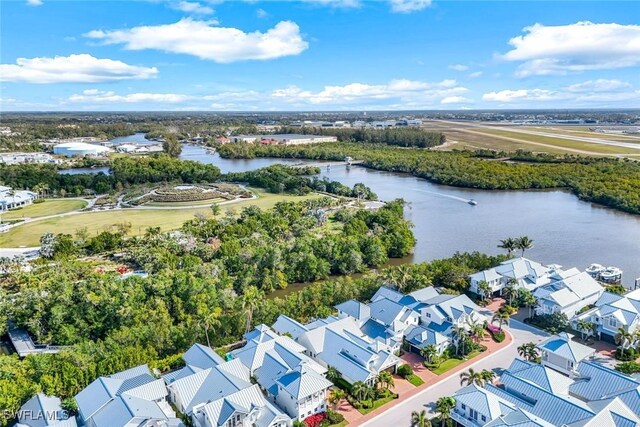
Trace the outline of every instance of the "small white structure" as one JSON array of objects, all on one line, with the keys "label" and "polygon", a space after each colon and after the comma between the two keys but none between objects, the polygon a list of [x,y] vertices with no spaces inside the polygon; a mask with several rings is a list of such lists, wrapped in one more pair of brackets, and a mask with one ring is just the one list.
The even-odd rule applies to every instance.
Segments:
[{"label": "small white structure", "polygon": [[14,190],[10,187],[4,186],[0,186],[0,212],[28,205],[38,198],[38,194],[32,191],[18,190]]},{"label": "small white structure", "polygon": [[111,151],[109,148],[93,144],[82,142],[67,142],[59,144],[53,146],[53,154],[60,155],[67,157],[82,156],[90,156],[94,157],[107,155]]},{"label": "small white structure", "polygon": [[574,376],[577,372],[576,368],[580,362],[591,357],[595,354],[595,349],[576,342],[565,332],[550,337],[536,346],[540,352],[541,362],[543,365],[559,371],[569,376]]}]

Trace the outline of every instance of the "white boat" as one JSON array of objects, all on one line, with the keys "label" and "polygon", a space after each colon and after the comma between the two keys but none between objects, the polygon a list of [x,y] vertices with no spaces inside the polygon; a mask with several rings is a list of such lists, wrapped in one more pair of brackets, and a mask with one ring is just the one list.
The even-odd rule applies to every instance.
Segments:
[{"label": "white boat", "polygon": [[589,266],[585,271],[590,275],[593,277],[597,277],[599,276],[601,272],[605,271],[605,267],[599,264],[595,263]]},{"label": "white boat", "polygon": [[473,206],[477,205],[478,204],[477,201],[473,200],[475,199],[469,199],[467,203]]},{"label": "white boat", "polygon": [[608,266],[604,271],[600,273],[600,280],[604,281],[605,282],[616,282],[621,280],[622,274],[622,270],[616,267]]}]

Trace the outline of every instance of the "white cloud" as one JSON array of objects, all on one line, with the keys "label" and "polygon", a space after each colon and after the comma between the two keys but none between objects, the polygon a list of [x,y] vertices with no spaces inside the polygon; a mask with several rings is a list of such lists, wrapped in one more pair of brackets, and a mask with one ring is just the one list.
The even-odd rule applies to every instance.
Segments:
[{"label": "white cloud", "polygon": [[302,0],[302,2],[316,5],[320,6],[324,6],[336,8],[343,8],[347,9],[352,8],[358,8],[362,6],[362,2],[359,0]]},{"label": "white cloud", "polygon": [[475,71],[477,72],[470,73],[469,76],[471,78],[477,78],[483,75],[483,72],[481,71]]},{"label": "white cloud", "polygon": [[558,97],[558,93],[559,92],[541,89],[521,89],[517,90],[501,90],[503,91],[485,93],[482,98],[484,101],[501,102],[505,103],[517,101],[547,101],[559,98]]},{"label": "white cloud", "polygon": [[586,21],[568,25],[554,26],[546,26],[539,24],[524,28],[525,34],[512,38],[509,43],[514,49],[501,56],[504,60],[523,62],[515,73],[520,76],[537,75],[565,74],[590,70],[613,69],[640,65],[640,25],[624,25],[613,23],[599,24]]},{"label": "white cloud", "polygon": [[88,54],[73,54],[66,57],[62,56],[57,56],[53,58],[42,57],[30,58],[18,58],[15,64],[0,64],[0,81],[35,83],[39,84],[56,83],[70,83],[74,82],[85,83],[90,83],[116,81],[131,79],[146,79],[155,77],[159,71],[154,67],[150,68],[130,65],[118,60],[96,58]]},{"label": "white cloud", "polygon": [[88,89],[79,94],[75,94],[69,97],[69,101],[80,103],[141,103],[145,102],[164,103],[178,103],[191,100],[193,97],[187,95],[167,93],[135,93],[124,95],[119,95],[112,91],[101,91],[97,89]]},{"label": "white cloud", "polygon": [[448,96],[441,100],[441,104],[456,104],[469,103],[473,103],[473,100],[470,99],[465,97],[457,96]]},{"label": "white cloud", "polygon": [[34,6],[34,7],[43,5],[43,1],[41,0],[27,0],[26,3],[30,6]]},{"label": "white cloud", "polygon": [[264,18],[268,17],[268,12],[261,8],[260,8],[256,10],[256,16],[261,19]]},{"label": "white cloud", "polygon": [[235,28],[218,27],[210,22],[198,21],[186,18],[172,24],[152,26],[140,26],[129,29],[104,31],[95,29],[84,36],[97,40],[101,40],[106,44],[124,44],[126,49],[133,50],[155,49],[175,53],[186,54],[221,63],[227,63],[245,60],[265,60],[298,54],[307,49],[308,43],[302,38],[298,25],[290,21],[281,21],[272,28],[263,33],[258,31],[247,33]]},{"label": "white cloud", "polygon": [[183,12],[192,14],[205,15],[213,14],[215,10],[210,7],[197,2],[186,1],[182,1],[170,3],[170,7]]},{"label": "white cloud", "polygon": [[422,10],[430,6],[431,6],[432,0],[390,0],[391,7],[391,11],[395,13],[409,13]]},{"label": "white cloud", "polygon": [[455,71],[466,71],[470,68],[468,66],[461,64],[453,64],[455,65],[450,65],[448,68]]},{"label": "white cloud", "polygon": [[591,80],[576,84],[568,86],[566,89],[571,92],[600,92],[615,91],[629,88],[631,85],[627,82],[625,82],[618,80],[596,79],[598,80]]}]

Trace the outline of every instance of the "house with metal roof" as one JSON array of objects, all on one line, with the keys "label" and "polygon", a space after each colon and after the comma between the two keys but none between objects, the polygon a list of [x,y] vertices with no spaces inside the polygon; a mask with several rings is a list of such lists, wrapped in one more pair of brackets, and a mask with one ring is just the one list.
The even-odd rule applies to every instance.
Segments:
[{"label": "house with metal roof", "polygon": [[624,295],[620,295],[608,292],[603,292],[599,299],[595,303],[595,307],[585,312],[575,316],[571,320],[571,324],[574,329],[578,330],[577,324],[581,320],[593,323],[597,326],[596,333],[599,339],[612,343],[616,340],[614,338],[617,333],[619,328],[622,327],[633,335],[640,327],[640,290],[635,290]]},{"label": "house with metal roof", "polygon": [[536,346],[540,352],[541,358],[541,362],[543,365],[559,371],[569,376],[576,375],[578,364],[582,361],[591,357],[595,354],[595,349],[584,345],[572,340],[572,337],[565,332],[562,332],[557,335],[551,336]]},{"label": "house with metal roof", "polygon": [[202,369],[206,369],[224,363],[224,359],[209,347],[196,343],[183,354],[182,358],[185,362],[187,366],[193,366]]},{"label": "house with metal roof", "polygon": [[371,316],[371,311],[368,305],[355,300],[351,299],[335,306],[338,311],[338,317],[352,316],[352,317],[362,324],[368,320]]},{"label": "house with metal roof", "polygon": [[520,426],[525,427],[546,426],[580,427],[603,426],[627,427],[640,425],[638,382],[605,366],[588,361],[582,361],[578,366],[578,376],[571,378],[543,365],[516,359],[502,375],[498,384],[488,384],[483,387],[469,386],[458,391],[454,396],[457,402],[451,413],[452,418],[464,426]]},{"label": "house with metal roof", "polygon": [[535,310],[537,314],[544,314],[563,313],[570,319],[581,309],[597,302],[600,297],[603,293],[604,289],[593,277],[586,272],[579,272],[576,268],[565,271],[553,273],[554,281],[546,285],[537,288],[532,294],[538,299],[538,304]]},{"label": "house with metal roof", "polygon": [[411,351],[420,355],[422,349],[430,345],[434,345],[438,354],[442,354],[451,344],[451,338],[434,330],[421,325],[417,325],[408,328],[405,332],[405,341],[409,346]]},{"label": "house with metal roof", "polygon": [[163,380],[152,376],[147,365],[142,365],[105,377],[101,377],[97,379],[75,396],[79,415],[79,424],[91,427],[115,427],[152,424],[159,426],[178,426],[182,424],[167,401],[167,390]]},{"label": "house with metal roof", "polygon": [[293,424],[290,418],[267,400],[262,393],[258,385],[253,385],[206,403],[195,410],[192,419],[195,427],[289,427]]},{"label": "house with metal roof", "polygon": [[48,396],[43,393],[38,393],[22,405],[18,413],[18,422],[14,427],[76,427],[77,423],[74,416],[69,416],[68,412],[62,409],[61,400],[57,397]]},{"label": "house with metal roof", "polygon": [[473,274],[469,276],[470,286],[470,291],[479,294],[479,287],[480,283],[485,282],[490,286],[493,293],[501,293],[502,289],[513,282],[519,286],[529,290],[533,290],[550,282],[550,275],[554,270],[561,266],[545,266],[539,263],[520,256],[503,262],[498,266]]},{"label": "house with metal roof", "polygon": [[301,364],[294,369],[276,379],[275,388],[269,392],[274,396],[274,402],[279,406],[292,418],[301,421],[310,416],[327,411],[327,391],[334,385],[305,362]]}]

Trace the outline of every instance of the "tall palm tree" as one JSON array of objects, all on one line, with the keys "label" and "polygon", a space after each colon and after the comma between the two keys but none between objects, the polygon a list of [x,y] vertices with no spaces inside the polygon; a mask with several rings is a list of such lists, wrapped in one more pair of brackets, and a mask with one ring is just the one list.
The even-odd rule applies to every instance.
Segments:
[{"label": "tall palm tree", "polygon": [[431,421],[427,418],[427,415],[426,410],[421,410],[420,412],[416,411],[413,411],[411,415],[411,426],[414,427],[431,427],[432,425]]},{"label": "tall palm tree", "polygon": [[436,345],[432,344],[429,344],[421,349],[420,352],[421,356],[425,358],[429,363],[433,363],[434,356],[435,357],[436,357],[438,353]]},{"label": "tall palm tree", "polygon": [[497,322],[495,321],[499,322],[499,330],[502,331],[502,328],[503,324],[508,324],[510,317],[509,313],[505,312],[495,312],[492,318],[492,323]]},{"label": "tall palm tree", "polygon": [[485,281],[480,281],[478,285],[478,290],[479,292],[484,298],[486,300],[490,299],[491,293],[492,293],[492,289],[490,285]]},{"label": "tall palm tree", "polygon": [[576,323],[577,328],[580,332],[582,341],[585,341],[588,336],[590,336],[590,332],[592,329],[592,323],[584,319],[580,319],[582,320],[578,320],[577,325]]},{"label": "tall palm tree", "polygon": [[496,375],[493,371],[489,370],[483,369],[481,373],[480,373],[483,380],[485,384],[488,383],[493,383],[496,377]]},{"label": "tall palm tree", "polygon": [[510,259],[512,256],[512,254],[517,247],[517,243],[515,239],[511,238],[506,238],[508,239],[500,240],[500,244],[498,246],[499,248],[504,249],[507,251],[507,255]]},{"label": "tall palm tree", "polygon": [[342,374],[336,368],[332,366],[328,366],[326,374],[326,378],[330,381],[334,383],[337,381],[341,378],[342,378]]},{"label": "tall palm tree", "polygon": [[345,398],[345,392],[341,389],[333,389],[331,393],[329,399],[329,401],[333,406],[335,410],[336,405],[343,399]]},{"label": "tall palm tree", "polygon": [[440,419],[443,427],[447,423],[451,416],[450,415],[451,410],[456,407],[456,402],[455,398],[450,396],[448,396],[439,398],[436,402],[436,409],[440,414]]},{"label": "tall palm tree", "polygon": [[517,243],[516,245],[517,249],[521,250],[522,252],[522,256],[524,256],[525,251],[533,248],[534,244],[533,245],[533,240],[531,239],[527,236],[524,236],[517,238]]},{"label": "tall palm tree", "polygon": [[209,330],[214,330],[222,324],[219,319],[222,313],[222,309],[220,307],[216,307],[206,313],[205,313],[202,320],[202,324],[205,332],[208,347],[212,347],[211,346],[209,335]]},{"label": "tall palm tree", "polygon": [[258,302],[264,298],[264,294],[261,290],[254,286],[249,286],[245,288],[244,293],[242,297],[242,307],[247,316],[247,319],[245,333],[249,331],[252,321],[253,311]]},{"label": "tall palm tree", "polygon": [[360,381],[357,381],[352,384],[351,392],[354,397],[359,401],[363,400],[364,396],[367,392],[368,387],[364,382]]},{"label": "tall palm tree", "polygon": [[381,387],[387,389],[385,390],[389,390],[389,388],[394,388],[395,386],[393,376],[390,372],[386,371],[383,371],[378,374],[376,381]]},{"label": "tall palm tree", "polygon": [[520,294],[520,298],[521,304],[522,304],[528,307],[529,313],[529,317],[531,317],[532,313],[532,307],[536,305],[537,303],[537,299],[533,294],[532,292],[526,289],[521,289]]},{"label": "tall palm tree", "polygon": [[616,335],[615,336],[615,343],[619,346],[621,355],[622,357],[625,349],[629,346],[633,339],[633,335],[627,331],[624,327],[619,327]]},{"label": "tall palm tree", "polygon": [[535,360],[539,356],[537,348],[533,342],[528,342],[530,343],[525,343],[521,345],[517,348],[518,354],[526,360],[529,361]]},{"label": "tall palm tree", "polygon": [[451,329],[450,337],[453,342],[456,349],[456,356],[459,352],[460,344],[463,343],[466,338],[468,333],[464,327],[460,326],[454,325]]},{"label": "tall palm tree", "polygon": [[484,380],[482,372],[476,371],[471,367],[467,372],[460,373],[460,385],[463,386],[468,385],[475,384],[479,386],[484,386]]}]

